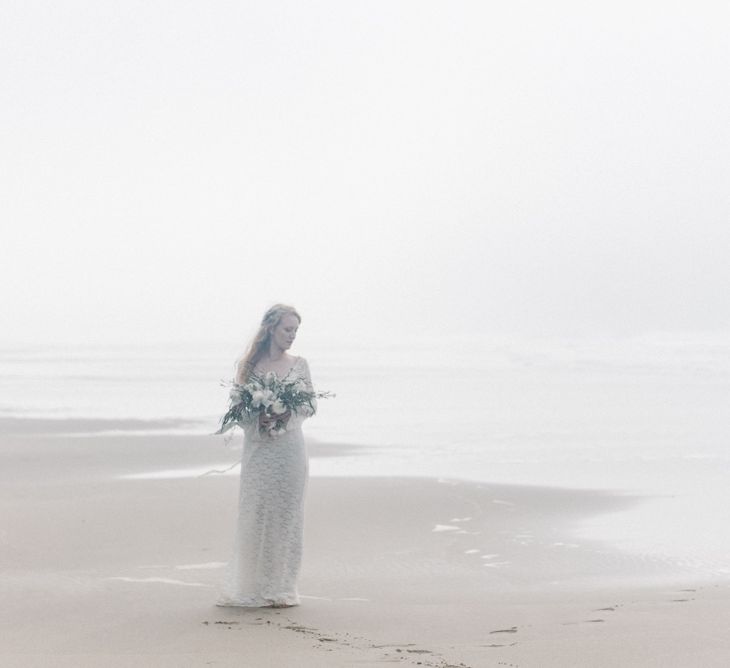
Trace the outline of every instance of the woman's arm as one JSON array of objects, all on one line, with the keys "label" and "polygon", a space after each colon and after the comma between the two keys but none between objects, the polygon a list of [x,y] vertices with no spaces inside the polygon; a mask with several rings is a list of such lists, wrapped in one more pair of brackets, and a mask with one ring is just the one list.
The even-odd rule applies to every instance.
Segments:
[{"label": "woman's arm", "polygon": [[[305,385],[306,391],[313,393],[314,389],[308,364],[305,358],[301,358],[302,375]],[[296,413],[303,418],[306,418],[310,417],[316,413],[317,405],[316,397],[311,400],[311,405],[305,404],[296,409]]]},{"label": "woman's arm", "polygon": [[[237,365],[234,380],[235,384],[241,385],[245,384],[247,379],[246,368],[243,360],[240,360]],[[241,420],[238,422],[241,427],[253,424],[257,421],[255,417],[249,416],[244,410]]]}]

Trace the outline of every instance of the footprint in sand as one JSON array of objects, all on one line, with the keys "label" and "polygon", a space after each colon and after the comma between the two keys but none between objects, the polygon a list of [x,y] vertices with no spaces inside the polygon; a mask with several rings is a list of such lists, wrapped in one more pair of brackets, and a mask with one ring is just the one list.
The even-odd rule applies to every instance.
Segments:
[{"label": "footprint in sand", "polygon": [[500,629],[498,630],[490,631],[490,634],[503,633],[516,633],[518,629],[518,627],[514,626],[507,629]]},{"label": "footprint in sand", "polygon": [[504,644],[496,644],[496,643],[484,645],[479,645],[482,647],[490,648],[509,647],[514,646],[518,644],[517,642],[512,642],[514,643]]},{"label": "footprint in sand", "polygon": [[312,627],[308,627],[301,625],[295,624],[284,626],[282,628],[302,633],[316,633],[317,629]]},{"label": "footprint in sand", "polygon": [[[672,602],[689,602],[695,600],[695,598],[693,597],[682,597],[684,598],[680,598],[672,599]],[[684,593],[693,593],[697,591],[696,589],[689,588],[687,589],[682,589],[678,590],[679,592]]]},{"label": "footprint in sand", "polygon": [[[392,648],[405,647],[413,646],[416,644],[414,643],[409,643],[405,644],[392,644],[374,645],[370,645],[374,648],[383,648],[394,647]],[[396,651],[401,651],[400,649],[396,649]]]}]

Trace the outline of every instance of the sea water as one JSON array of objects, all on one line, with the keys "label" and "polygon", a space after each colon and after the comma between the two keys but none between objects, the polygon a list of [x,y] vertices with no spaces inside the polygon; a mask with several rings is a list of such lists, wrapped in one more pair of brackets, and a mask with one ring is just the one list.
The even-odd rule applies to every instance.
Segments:
[{"label": "sea water", "polygon": [[[725,337],[693,334],[594,339],[549,339],[449,340],[386,344],[310,344],[306,350],[291,350],[307,356],[316,388],[336,392],[336,398],[319,401],[319,413],[304,424],[311,440],[331,444],[328,456],[311,459],[311,475],[402,475],[475,480],[486,482],[608,490],[642,499],[632,511],[593,518],[584,535],[608,538],[623,547],[666,556],[710,574],[730,574],[729,490],[730,342]],[[227,406],[227,389],[221,384],[231,379],[238,348],[230,342],[165,345],[75,346],[6,346],[0,350],[0,418],[24,418],[36,421],[77,418],[81,435],[134,430],[138,434],[212,434]],[[131,426],[103,420],[144,420]],[[103,419],[86,426],[82,419]],[[227,455],[222,444],[219,462]]]}]

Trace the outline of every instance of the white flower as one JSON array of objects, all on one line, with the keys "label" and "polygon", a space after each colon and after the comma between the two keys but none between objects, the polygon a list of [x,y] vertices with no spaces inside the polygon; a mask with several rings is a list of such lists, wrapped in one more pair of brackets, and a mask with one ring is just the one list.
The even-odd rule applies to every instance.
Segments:
[{"label": "white flower", "polygon": [[286,408],[280,399],[276,399],[273,403],[271,408],[272,413],[277,414],[282,414],[286,412]]},{"label": "white flower", "polygon": [[267,407],[271,405],[274,400],[274,396],[272,391],[267,389],[262,390],[255,390],[252,394],[252,408],[258,408],[262,406]]}]

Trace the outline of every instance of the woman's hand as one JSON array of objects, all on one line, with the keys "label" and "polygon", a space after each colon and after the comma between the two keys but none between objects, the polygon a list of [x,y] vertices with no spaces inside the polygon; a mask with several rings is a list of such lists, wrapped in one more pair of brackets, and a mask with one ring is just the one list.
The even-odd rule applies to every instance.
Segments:
[{"label": "woman's hand", "polygon": [[291,415],[291,410],[287,409],[284,413],[276,415],[270,415],[263,413],[259,413],[259,427],[262,432],[272,430],[278,422],[282,423],[285,427]]}]

